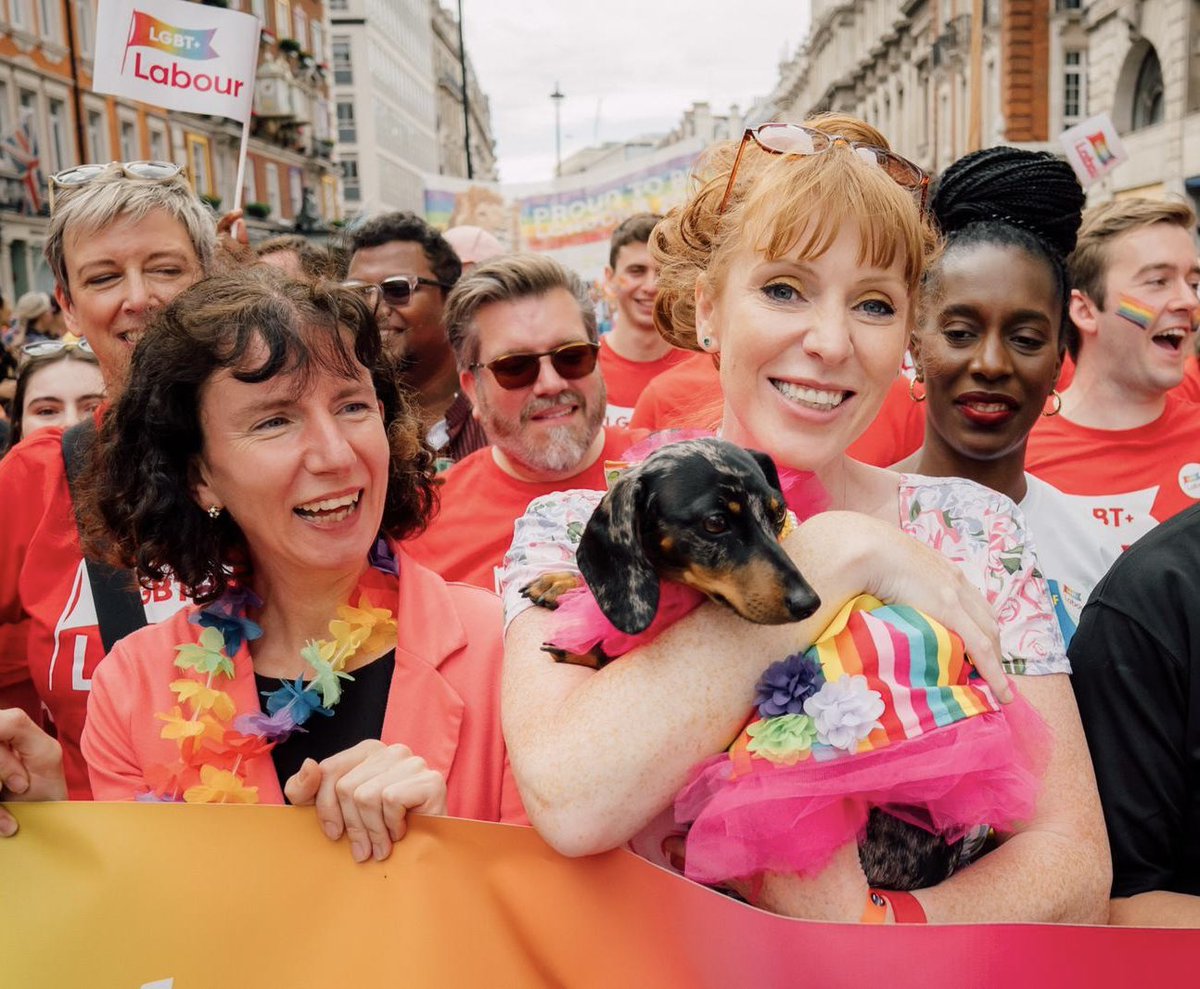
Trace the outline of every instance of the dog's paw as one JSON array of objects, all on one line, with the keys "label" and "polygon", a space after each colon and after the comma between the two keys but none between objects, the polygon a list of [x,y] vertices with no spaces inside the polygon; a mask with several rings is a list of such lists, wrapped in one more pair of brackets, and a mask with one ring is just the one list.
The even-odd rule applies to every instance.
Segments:
[{"label": "dog's paw", "polygon": [[541,649],[549,654],[556,662],[580,666],[595,670],[599,670],[612,660],[597,646],[587,653],[581,654],[573,653],[555,646],[551,643],[543,643]]},{"label": "dog's paw", "polygon": [[521,589],[520,593],[535,604],[552,610],[558,607],[558,599],[561,595],[582,585],[582,576],[573,572],[554,572],[540,576]]}]

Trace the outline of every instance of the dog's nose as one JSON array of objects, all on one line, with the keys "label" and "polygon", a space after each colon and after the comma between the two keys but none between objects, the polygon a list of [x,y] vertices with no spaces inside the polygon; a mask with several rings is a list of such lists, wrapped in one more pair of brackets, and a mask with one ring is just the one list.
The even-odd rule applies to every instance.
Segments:
[{"label": "dog's nose", "polygon": [[820,599],[810,586],[805,583],[802,583],[793,587],[786,596],[785,601],[787,608],[793,619],[797,621],[807,618],[815,612],[820,604]]}]

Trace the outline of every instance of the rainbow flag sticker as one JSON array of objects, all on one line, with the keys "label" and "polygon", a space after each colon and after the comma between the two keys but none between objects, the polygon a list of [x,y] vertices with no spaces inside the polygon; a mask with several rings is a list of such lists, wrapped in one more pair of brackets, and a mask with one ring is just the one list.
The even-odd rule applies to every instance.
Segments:
[{"label": "rainbow flag sticker", "polygon": [[1121,294],[1117,311],[1117,315],[1121,316],[1143,329],[1147,329],[1154,321],[1157,315],[1157,311],[1134,297]]},{"label": "rainbow flag sticker", "polygon": [[218,54],[212,47],[212,41],[217,29],[187,29],[174,26],[136,9],[133,14],[133,21],[126,47],[148,47],[181,58],[203,60],[218,58]]}]

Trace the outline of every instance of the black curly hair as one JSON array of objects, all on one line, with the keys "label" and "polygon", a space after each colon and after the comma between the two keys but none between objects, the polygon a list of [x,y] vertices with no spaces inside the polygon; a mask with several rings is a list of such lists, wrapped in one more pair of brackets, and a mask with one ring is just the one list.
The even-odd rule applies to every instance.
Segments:
[{"label": "black curly hair", "polygon": [[[1077,337],[1068,315],[1071,286],[1067,265],[1080,226],[1085,195],[1070,165],[1050,153],[1000,146],[971,153],[955,161],[935,182],[930,199],[930,211],[945,239],[945,255],[956,249],[984,244],[1016,247],[1046,264],[1052,272],[1062,309],[1058,347],[1077,351]],[[926,279],[928,296],[937,297],[940,265],[934,265]]]},{"label": "black curly hair", "polygon": [[[221,596],[232,577],[248,578],[249,558],[243,532],[227,513],[212,521],[192,498],[204,439],[200,417],[202,390],[215,373],[227,368],[238,381],[261,383],[281,374],[296,374],[299,391],[318,373],[354,378],[363,366],[368,369],[381,404],[392,455],[381,530],[399,540],[420,531],[435,508],[434,457],[412,403],[382,345],[374,314],[359,294],[331,283],[313,284],[290,280],[272,269],[258,267],[205,279],[183,293],[157,315],[134,352],[126,388],[104,419],[80,484],[79,517],[86,551],[120,566],[135,569],[143,582],[160,581],[169,571],[198,602]],[[254,355],[264,348],[268,355],[259,364]]]},{"label": "black curly hair", "polygon": [[410,212],[396,211],[378,215],[351,229],[346,236],[344,248],[350,257],[357,251],[394,242],[413,242],[420,245],[437,280],[447,287],[446,291],[456,283],[462,274],[462,263],[451,246],[438,231],[420,217]]}]

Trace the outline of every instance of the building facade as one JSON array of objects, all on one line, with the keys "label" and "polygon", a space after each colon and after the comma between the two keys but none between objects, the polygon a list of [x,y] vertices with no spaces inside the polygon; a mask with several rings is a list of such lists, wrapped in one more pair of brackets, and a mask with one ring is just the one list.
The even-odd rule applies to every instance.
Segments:
[{"label": "building facade", "polygon": [[468,54],[466,61],[467,77],[467,104],[470,121],[470,174],[468,174],[466,146],[466,115],[463,108],[462,73],[457,19],[436,0],[429,0],[433,41],[433,68],[437,84],[438,174],[496,182],[498,175],[489,101],[479,84]]},{"label": "building facade", "polygon": [[[798,120],[825,109],[852,113],[881,128],[897,151],[935,173],[974,147],[1001,143],[1057,151],[1060,131],[1098,113],[1110,113],[1132,158],[1090,192],[1094,200],[1133,193],[1200,196],[1200,0],[982,0],[978,57],[972,56],[973,6],[970,0],[815,0],[810,33],[794,57],[783,62],[775,90],[752,111],[757,119]],[[972,102],[979,104],[978,146],[971,133]]]},{"label": "building facade", "polygon": [[344,209],[348,216],[400,209],[423,212],[423,183],[420,174],[438,172],[437,89],[433,65],[433,31],[428,0],[330,0],[333,89],[335,102],[337,154],[342,169]]},{"label": "building facade", "polygon": [[[0,169],[0,291],[10,300],[31,289],[52,290],[54,281],[41,256],[48,220],[47,179],[57,171],[82,162],[169,160],[185,165],[196,190],[217,209],[232,206],[242,125],[209,116],[179,113],[92,92],[93,56],[97,30],[97,0],[7,0],[0,4],[0,136],[7,148]],[[325,79],[328,39],[323,4],[318,0],[230,0],[230,6],[257,14],[263,24],[260,43],[260,66],[243,202],[262,204],[248,222],[255,237],[299,227],[317,231],[338,218],[337,172],[332,160],[331,111]],[[288,102],[265,105],[263,97],[274,85]],[[36,165],[22,176],[18,158],[36,158]]]}]

